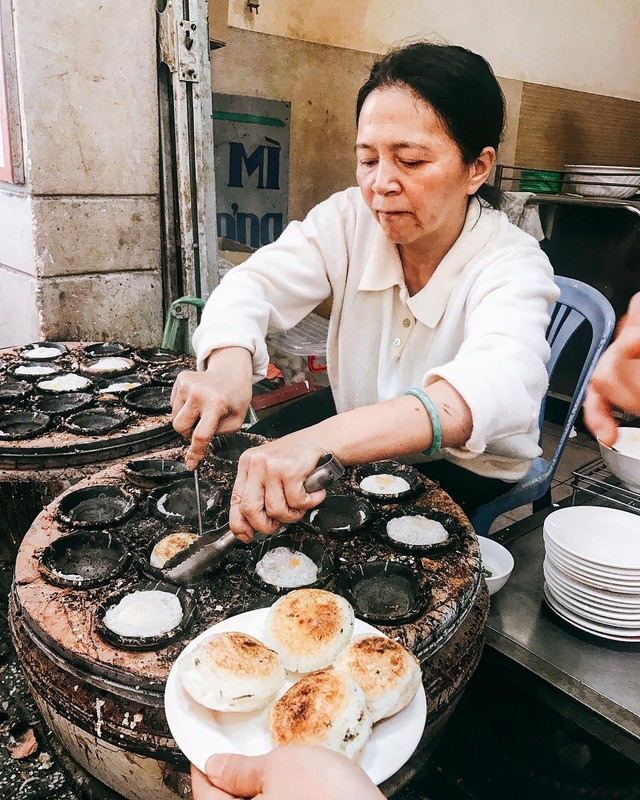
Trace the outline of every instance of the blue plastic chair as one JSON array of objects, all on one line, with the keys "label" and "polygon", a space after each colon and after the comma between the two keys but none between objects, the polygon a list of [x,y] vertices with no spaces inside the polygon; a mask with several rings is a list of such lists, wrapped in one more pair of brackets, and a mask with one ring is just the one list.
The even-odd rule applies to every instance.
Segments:
[{"label": "blue plastic chair", "polygon": [[[556,276],[555,281],[560,289],[560,296],[553,309],[546,338],[551,348],[551,355],[546,367],[550,379],[564,349],[584,320],[591,325],[592,335],[590,347],[571,399],[567,416],[553,456],[549,461],[541,456],[534,460],[528,473],[509,491],[477,509],[471,517],[471,521],[478,535],[487,535],[494,520],[500,515],[525,504],[532,503],[534,512],[551,506],[551,484],[561,456],[583,401],[589,381],[597,361],[612,337],[616,321],[615,313],[610,303],[598,290],[578,280]],[[545,405],[543,400],[539,418],[541,444]]]}]

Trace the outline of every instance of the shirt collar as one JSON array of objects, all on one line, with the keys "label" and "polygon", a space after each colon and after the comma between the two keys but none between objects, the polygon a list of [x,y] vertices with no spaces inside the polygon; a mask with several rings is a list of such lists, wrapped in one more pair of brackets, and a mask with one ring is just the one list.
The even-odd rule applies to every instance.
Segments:
[{"label": "shirt collar", "polygon": [[[483,249],[492,234],[491,214],[484,213],[478,200],[474,198],[469,204],[463,228],[458,238],[440,263],[425,287],[415,295],[406,299],[407,306],[420,322],[431,328],[436,326],[444,313],[456,281],[467,263]],[[375,234],[376,238],[359,284],[359,291],[382,291],[397,285],[404,289],[404,279],[398,248],[384,236],[382,229],[378,226]]]}]

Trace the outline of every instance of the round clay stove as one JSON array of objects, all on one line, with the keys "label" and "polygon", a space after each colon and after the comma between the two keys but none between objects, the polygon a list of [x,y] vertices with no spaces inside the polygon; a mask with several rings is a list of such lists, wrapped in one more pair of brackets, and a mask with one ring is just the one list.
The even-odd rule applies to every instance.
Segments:
[{"label": "round clay stove", "polygon": [[129,553],[114,535],[96,531],[79,531],[58,538],[44,549],[39,561],[39,569],[46,581],[60,587],[71,587],[77,589],[89,589],[98,587],[106,584],[123,574],[129,561]]},{"label": "round clay stove", "polygon": [[[149,505],[153,515],[171,525],[189,525],[197,522],[197,504],[194,480],[190,477],[153,489],[149,495]],[[210,528],[219,511],[223,498],[223,487],[217,484],[201,481],[199,485],[202,516],[202,522]]]},{"label": "round clay stove", "polygon": [[38,436],[48,428],[51,422],[51,416],[38,412],[0,412],[0,440],[18,440],[34,438]]},{"label": "round clay stove", "polygon": [[236,433],[214,437],[211,442],[210,447],[210,451],[214,457],[230,465],[237,465],[240,457],[245,450],[265,444],[269,440],[263,436],[240,431]]},{"label": "round clay stove", "polygon": [[124,398],[124,403],[127,407],[144,414],[153,414],[166,413],[171,410],[171,388],[163,386],[143,386],[132,390],[127,393]]},{"label": "round clay stove", "polygon": [[392,561],[375,561],[356,565],[346,570],[338,579],[337,590],[353,605],[356,616],[374,624],[391,625],[410,622],[422,614],[430,598],[430,589],[421,583],[419,572],[408,565]]},{"label": "round clay stove", "polygon": [[[240,545],[229,552],[220,566],[198,585],[185,589],[198,608],[187,631],[168,644],[153,643],[151,636],[124,636],[144,642],[107,641],[99,629],[98,608],[117,593],[138,591],[143,560],[163,537],[186,530],[195,535],[196,525],[172,525],[154,515],[148,502],[140,502],[133,515],[111,530],[132,557],[123,575],[96,589],[60,588],[48,582],[39,570],[38,559],[46,547],[71,530],[56,511],[67,495],[61,495],[43,509],[23,538],[17,557],[10,601],[9,624],[20,663],[34,697],[48,725],[76,760],[118,795],[131,799],[177,800],[182,795],[174,782],[178,777],[188,785],[188,766],[169,730],[163,707],[163,695],[169,670],[187,643],[216,623],[243,612],[270,605],[278,595],[259,586],[246,575],[259,546]],[[407,624],[388,624],[383,631],[416,654],[422,664],[429,709],[424,744],[427,749],[467,683],[482,653],[484,627],[488,606],[488,593],[480,575],[479,547],[474,532],[463,513],[442,490],[426,481],[414,504],[458,516],[465,533],[455,548],[435,560],[399,553],[395,559],[418,571],[433,595],[422,614]],[[386,559],[392,551],[374,535],[339,537],[293,525],[287,531],[293,550],[300,552],[303,541],[317,543],[340,569]],[[73,488],[75,492],[94,486],[118,487],[137,495],[143,490],[131,489],[123,460],[110,465]],[[224,499],[233,481],[235,468],[210,456],[200,465],[200,483],[221,486]],[[183,462],[187,447],[181,446],[155,454],[154,459]],[[355,494],[347,475],[334,484],[336,494]],[[334,591],[338,577],[334,569],[324,588]],[[219,523],[229,509],[224,500],[213,524]],[[128,644],[145,646],[139,650],[129,649]]]},{"label": "round clay stove", "polygon": [[188,471],[184,461],[169,459],[138,459],[126,463],[124,467],[124,473],[131,484],[143,488],[150,489],[168,484],[185,475]]},{"label": "round clay stove", "polygon": [[136,509],[136,501],[134,497],[119,486],[108,485],[95,485],[80,489],[71,491],[62,497],[57,507],[57,514],[59,519],[71,526],[85,528],[99,528],[116,526],[122,523],[132,515]]},{"label": "round clay stove", "polygon": [[352,478],[352,484],[355,491],[362,495],[379,504],[390,504],[405,501],[417,495],[423,488],[422,477],[418,471],[412,467],[393,461],[387,460],[364,465],[355,469]]},{"label": "round clay stove", "polygon": [[333,574],[334,568],[332,559],[320,542],[303,534],[293,535],[286,533],[268,537],[255,546],[247,565],[247,572],[252,583],[262,590],[275,594],[284,594],[296,588],[318,588],[324,586]]},{"label": "round clay stove", "polygon": [[5,379],[0,382],[0,403],[12,403],[27,398],[32,392],[32,386],[29,382],[22,380]]},{"label": "round clay stove", "polygon": [[83,355],[89,358],[99,358],[125,356],[129,354],[132,348],[128,345],[118,342],[96,342],[88,345],[82,348]]},{"label": "round clay stove", "polygon": [[74,413],[63,421],[63,426],[72,433],[84,436],[102,436],[125,426],[132,420],[127,413],[100,406]]},{"label": "round clay stove", "polygon": [[367,528],[374,516],[374,511],[372,505],[366,498],[340,494],[329,494],[321,504],[306,515],[305,522],[312,530],[322,532],[335,537],[348,537],[358,534]]}]

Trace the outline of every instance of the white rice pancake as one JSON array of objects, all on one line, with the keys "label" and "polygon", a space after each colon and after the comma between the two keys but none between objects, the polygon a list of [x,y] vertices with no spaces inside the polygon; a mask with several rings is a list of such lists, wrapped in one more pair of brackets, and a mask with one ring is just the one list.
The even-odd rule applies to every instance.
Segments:
[{"label": "white rice pancake", "polygon": [[121,357],[106,357],[98,359],[95,363],[86,366],[85,371],[98,374],[100,373],[114,371],[123,371],[131,368],[134,362],[129,359]]},{"label": "white rice pancake", "polygon": [[335,670],[346,672],[361,688],[364,692],[368,709],[374,722],[389,717],[403,709],[413,698],[421,684],[422,676],[420,665],[416,657],[399,643],[389,638],[375,635],[365,634],[355,637],[348,646],[338,655],[334,665]]},{"label": "white rice pancake", "polygon": [[413,515],[393,518],[387,524],[386,528],[389,538],[400,543],[411,545],[420,545],[425,546],[438,544],[447,541],[449,535],[445,527],[439,522],[421,515]]},{"label": "white rice pancake", "polygon": [[21,365],[16,367],[15,371],[15,375],[27,375],[31,376],[38,375],[46,375],[56,373],[56,368],[51,366],[41,365],[33,364],[35,365]]},{"label": "white rice pancake", "polygon": [[285,668],[290,671],[304,673],[326,668],[332,664],[338,654],[349,642],[353,633],[355,618],[353,609],[347,600],[339,595],[320,589],[303,588],[292,591],[277,600],[269,610],[263,634],[263,642],[279,654]]},{"label": "white rice pancake", "polygon": [[142,385],[142,383],[138,381],[134,382],[115,382],[100,390],[99,394],[114,393],[123,393],[129,391]]},{"label": "white rice pancake", "polygon": [[255,570],[256,574],[264,581],[272,585],[287,588],[293,588],[311,585],[317,580],[318,572],[318,566],[313,560],[301,552],[282,546],[269,550],[257,564]]},{"label": "white rice pancake", "polygon": [[39,382],[38,386],[46,390],[63,392],[68,391],[78,391],[86,388],[91,385],[90,380],[81,376],[71,373],[66,373],[55,378]]},{"label": "white rice pancake", "polygon": [[107,610],[103,619],[105,626],[118,635],[125,637],[139,637],[146,638],[157,637],[174,629],[182,621],[183,613],[180,601],[174,593],[157,590],[137,591],[124,596],[119,602]]},{"label": "white rice pancake", "polygon": [[61,355],[61,351],[57,348],[45,346],[36,346],[36,347],[23,351],[22,356],[28,359],[48,359],[55,358]]},{"label": "white rice pancake", "polygon": [[411,486],[404,478],[385,473],[371,475],[364,478],[360,483],[360,488],[372,494],[385,495],[394,495],[401,494],[410,490]]},{"label": "white rice pancake", "polygon": [[365,696],[360,686],[345,672],[337,672],[330,668],[306,676],[296,683],[274,704],[269,714],[269,731],[273,745],[277,747],[289,745],[320,745],[341,753],[351,759],[357,760],[372,732],[372,721],[367,709]]},{"label": "white rice pancake", "polygon": [[166,563],[173,557],[196,541],[198,537],[197,535],[186,531],[178,531],[167,536],[157,542],[152,551],[150,557],[150,564],[152,567],[162,569]]},{"label": "white rice pancake", "polygon": [[195,701],[208,708],[219,711],[254,711],[266,705],[283,686],[286,676],[284,668],[277,654],[268,648],[261,642],[248,634],[233,631],[213,635],[179,660],[178,665],[179,674],[182,685]]}]

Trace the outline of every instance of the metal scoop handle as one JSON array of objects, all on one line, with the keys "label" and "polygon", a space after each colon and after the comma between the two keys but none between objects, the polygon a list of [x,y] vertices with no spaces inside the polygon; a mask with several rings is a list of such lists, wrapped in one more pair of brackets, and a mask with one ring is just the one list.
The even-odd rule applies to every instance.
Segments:
[{"label": "metal scoop handle", "polygon": [[[168,580],[186,584],[204,572],[214,570],[232,549],[236,547],[239,541],[229,528],[228,523],[219,528],[206,532],[187,548],[170,559],[163,570],[165,576]],[[304,482],[305,490],[310,493],[320,490],[344,474],[344,467],[333,455],[328,453],[321,458],[316,467]]]}]

